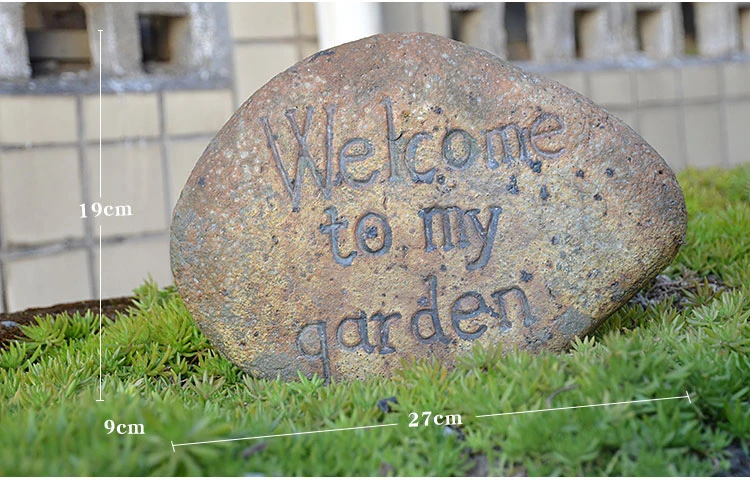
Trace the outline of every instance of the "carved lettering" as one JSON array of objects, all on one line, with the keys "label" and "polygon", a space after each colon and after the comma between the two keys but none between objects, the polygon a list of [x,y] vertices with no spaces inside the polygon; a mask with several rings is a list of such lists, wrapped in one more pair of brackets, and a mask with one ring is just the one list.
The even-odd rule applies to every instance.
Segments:
[{"label": "carved lettering", "polygon": [[476,139],[463,129],[454,129],[447,132],[443,139],[442,148],[443,156],[449,167],[455,170],[462,170],[470,167],[473,163],[477,155],[477,144]]},{"label": "carved lettering", "polygon": [[[367,317],[364,311],[361,311],[358,317],[351,317],[343,319],[339,324],[337,328],[337,337],[338,343],[343,350],[353,352],[360,348],[367,353],[371,353],[374,351],[374,347],[370,344],[367,325]],[[355,325],[355,329],[358,340],[354,342],[347,342],[344,336],[344,329],[348,323],[352,323]]]},{"label": "carved lettering", "polygon": [[[527,296],[519,286],[497,289],[490,295],[496,308],[492,308],[478,291],[470,291],[459,295],[450,306],[450,325],[458,339],[466,341],[477,341],[490,329],[488,322],[469,325],[465,323],[486,314],[489,319],[497,319],[499,332],[504,333],[521,326],[529,328],[538,320],[532,315]],[[391,328],[396,321],[403,317],[398,311],[385,314],[377,312],[369,317],[361,310],[358,315],[341,319],[335,327],[336,334],[332,345],[348,353],[362,352],[369,354],[387,355],[396,352],[396,347],[390,343]],[[443,329],[439,315],[439,305],[437,296],[438,282],[434,274],[426,277],[427,295],[418,300],[419,309],[411,316],[411,323],[402,325],[418,344],[429,345],[449,344],[455,342]],[[331,379],[331,371],[326,323],[321,321],[305,325],[297,337],[297,348],[305,359],[321,362],[322,372],[327,381]],[[375,342],[370,341],[368,325],[375,323]]]},{"label": "carved lettering", "polygon": [[[327,384],[330,380],[331,374],[327,340],[326,323],[321,321],[304,326],[298,335],[297,340],[297,346],[304,358],[313,361],[320,361],[322,364],[322,372]],[[308,348],[311,340],[316,344],[312,350]]]},{"label": "carved lettering", "polygon": [[334,207],[328,207],[323,212],[329,216],[330,224],[321,224],[319,227],[319,231],[325,235],[329,235],[330,243],[333,256],[336,263],[345,266],[350,266],[357,255],[356,250],[343,257],[340,253],[339,246],[338,231],[342,228],[348,228],[348,220],[338,217],[337,209]]},{"label": "carved lettering", "polygon": [[434,167],[423,172],[416,171],[415,160],[420,141],[433,139],[432,133],[427,132],[419,132],[412,136],[408,143],[406,148],[405,163],[412,179],[416,183],[422,183],[431,184],[434,179],[436,169]]},{"label": "carved lettering", "polygon": [[[363,217],[358,220],[356,228],[356,239],[359,249],[370,255],[379,256],[383,255],[389,252],[393,241],[391,228],[383,215],[372,212],[367,212]],[[367,242],[372,239],[376,238],[382,235],[382,245],[378,248],[371,248]],[[371,224],[376,222],[379,226]]]},{"label": "carved lettering", "polygon": [[[355,136],[344,141],[336,159],[334,151],[334,119],[337,108],[333,103],[324,105],[326,120],[324,136],[319,141],[325,148],[325,161],[322,169],[318,168],[318,163],[311,153],[310,146],[316,144],[310,137],[315,110],[311,105],[304,108],[304,119],[300,119],[297,107],[284,111],[289,131],[295,140],[296,162],[282,160],[279,141],[270,124],[268,115],[259,118],[273,162],[292,201],[292,212],[298,212],[301,204],[303,182],[308,171],[318,190],[330,201],[333,188],[343,184],[350,188],[361,190],[374,186],[387,170],[390,183],[402,179],[400,170],[405,169],[410,180],[415,183],[431,184],[437,179],[444,183],[444,176],[438,176],[438,167],[418,167],[420,147],[426,142],[434,140],[434,132],[423,131],[412,134],[407,141],[394,123],[394,102],[387,96],[380,101],[385,113],[385,144],[388,158],[381,158],[375,145],[369,138]],[[561,117],[553,113],[540,112],[529,127],[511,123],[482,131],[486,148],[486,167],[492,170],[504,163],[509,169],[525,163],[534,173],[542,173],[542,160],[556,159],[566,151],[563,144],[566,127]],[[450,171],[464,171],[474,165],[482,152],[475,137],[468,131],[461,128],[453,128],[445,131],[442,138],[441,155]],[[383,163],[383,168],[370,167],[368,172],[353,173],[353,165],[369,160]],[[451,249],[452,239],[444,245]],[[292,163],[296,163],[296,170],[289,169]],[[513,188],[507,188],[510,193],[517,193]]]},{"label": "carved lettering", "polygon": [[330,199],[331,190],[333,186],[333,167],[332,167],[334,152],[333,147],[334,133],[333,129],[334,123],[334,116],[336,109],[336,105],[330,104],[326,104],[324,108],[326,112],[326,156],[325,181],[324,198]]},{"label": "carved lettering", "polygon": [[[481,337],[487,329],[487,325],[480,325],[471,332],[462,329],[460,323],[463,321],[472,319],[482,314],[488,314],[496,316],[492,309],[488,307],[483,297],[479,293],[471,291],[462,295],[454,302],[451,312],[451,321],[455,332],[461,339],[468,340],[475,340]],[[477,303],[475,308],[463,309],[461,304],[465,304],[467,300],[473,300]]]},{"label": "carved lettering", "polygon": [[431,207],[419,210],[418,214],[423,220],[423,226],[425,238],[425,252],[431,252],[437,249],[434,238],[434,219],[437,215],[441,218],[443,227],[443,250],[447,252],[454,248],[454,234],[451,225],[451,217],[455,218],[458,226],[458,247],[462,249],[470,245],[466,231],[464,217],[468,216],[482,244],[479,256],[467,264],[467,270],[476,270],[484,268],[489,261],[493,248],[497,230],[499,215],[502,211],[501,206],[490,206],[490,216],[485,227],[478,218],[479,209],[472,209],[465,211],[458,207],[453,206],[449,207]]},{"label": "carved lettering", "polygon": [[495,292],[491,295],[497,304],[500,321],[501,330],[505,331],[510,329],[513,325],[512,319],[520,319],[525,327],[529,327],[536,322],[536,318],[532,316],[528,300],[522,289],[518,287],[512,287],[510,288],[502,289]]},{"label": "carved lettering", "polygon": [[364,161],[372,157],[375,151],[373,145],[368,139],[360,138],[354,138],[347,141],[342,148],[339,157],[339,169],[345,182],[353,188],[365,188],[373,184],[381,171],[375,169],[366,179],[357,179],[352,176],[348,169],[348,164]]},{"label": "carved lettering", "polygon": [[[331,187],[331,155],[329,149],[327,156],[325,179],[318,170],[310,153],[308,143],[308,136],[312,122],[314,107],[307,106],[305,121],[301,129],[295,117],[296,109],[290,109],[284,112],[298,144],[298,155],[296,171],[294,180],[292,180],[281,158],[276,142],[276,137],[273,133],[267,116],[259,119],[263,127],[269,149],[270,149],[283,183],[292,200],[294,212],[298,211],[300,202],[302,185],[305,171],[309,170],[318,188],[323,194],[326,199],[330,199]],[[327,115],[327,124],[326,128],[327,136],[326,147],[331,148],[333,137],[333,117],[336,107],[328,104],[325,108]]]},{"label": "carved lettering", "polygon": [[398,138],[395,132],[395,128],[393,120],[393,104],[391,98],[386,96],[381,102],[385,109],[386,115],[386,122],[387,130],[386,137],[390,164],[389,181],[393,181],[396,179],[400,178],[398,170],[398,155],[399,149],[396,141]]},{"label": "carved lettering", "polygon": [[[434,275],[430,275],[426,280],[428,284],[428,300],[429,306],[421,309],[414,313],[411,319],[412,331],[415,339],[421,343],[428,344],[432,344],[437,342],[446,343],[450,343],[450,339],[443,332],[440,322],[437,303],[437,279]],[[429,317],[433,331],[434,332],[428,335],[423,335],[420,328],[420,318],[424,316]]]},{"label": "carved lettering", "polygon": [[403,317],[400,313],[393,313],[386,315],[384,315],[378,312],[371,317],[370,321],[378,322],[379,326],[378,330],[379,334],[379,339],[378,343],[379,347],[378,352],[383,355],[384,355],[396,352],[396,349],[390,344],[389,337],[389,331],[390,323]]},{"label": "carved lettering", "polygon": [[[497,135],[500,135],[503,152],[502,162],[509,166],[514,166],[520,162],[527,163],[530,159],[527,146],[527,141],[528,131],[515,124],[510,124],[503,127],[490,130],[485,132],[486,145],[488,158],[487,163],[488,167],[492,169],[498,168],[499,164],[496,158],[496,147],[494,141]],[[517,147],[518,154],[514,157],[514,143]],[[511,142],[511,132],[514,138],[516,142]]]},{"label": "carved lettering", "polygon": [[453,206],[449,207],[432,207],[419,210],[418,214],[423,220],[423,225],[425,236],[425,251],[429,252],[433,251],[437,248],[434,243],[433,236],[434,231],[433,228],[434,217],[437,215],[441,216],[443,228],[443,251],[449,251],[454,248],[453,237],[450,219],[451,219],[451,213],[457,214],[458,222],[459,237],[458,244],[459,248],[464,248],[470,245],[469,241],[466,234],[463,217],[463,211],[458,207]]},{"label": "carved lettering", "polygon": [[558,158],[565,151],[565,147],[560,147],[554,150],[548,150],[538,144],[539,140],[546,140],[563,133],[565,126],[561,120],[557,115],[549,113],[543,113],[533,122],[530,132],[530,143],[533,149],[538,155],[552,159]]},{"label": "carved lettering", "polygon": [[487,226],[483,227],[477,216],[481,210],[476,209],[472,209],[466,212],[466,215],[470,217],[477,232],[483,244],[481,252],[478,258],[466,266],[467,270],[475,270],[480,269],[487,265],[492,251],[496,234],[499,214],[502,212],[502,208],[498,206],[490,207],[490,218],[488,219]]}]

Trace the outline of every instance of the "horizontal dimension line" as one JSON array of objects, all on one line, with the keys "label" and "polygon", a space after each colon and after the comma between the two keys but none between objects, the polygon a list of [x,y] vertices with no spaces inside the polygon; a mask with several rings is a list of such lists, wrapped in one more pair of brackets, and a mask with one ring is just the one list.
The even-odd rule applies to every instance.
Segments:
[{"label": "horizontal dimension line", "polygon": [[515,412],[501,413],[480,415],[476,415],[475,418],[487,417],[504,416],[532,413],[575,409],[617,405],[650,402],[678,399],[689,398],[686,394],[685,396],[671,397],[652,399],[637,400],[616,402],[567,407],[563,407],[543,409],[522,411]]},{"label": "horizontal dimension line", "polygon": [[172,448],[182,446],[205,444],[229,442],[235,441],[259,439],[303,435],[341,431],[345,431],[365,429],[398,426],[397,422],[392,424],[387,424],[345,428],[324,430],[301,432],[269,435],[239,438],[215,440],[196,442],[177,444],[172,443]]}]

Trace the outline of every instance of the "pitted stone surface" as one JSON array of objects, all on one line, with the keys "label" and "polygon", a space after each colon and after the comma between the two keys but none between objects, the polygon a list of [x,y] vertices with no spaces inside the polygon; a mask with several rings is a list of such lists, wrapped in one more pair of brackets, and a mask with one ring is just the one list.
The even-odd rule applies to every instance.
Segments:
[{"label": "pitted stone surface", "polygon": [[340,380],[390,374],[403,357],[436,356],[448,366],[474,346],[560,351],[593,329],[673,259],[685,235],[686,213],[681,189],[662,157],[629,127],[582,96],[554,82],[527,73],[483,51],[440,37],[422,34],[384,34],[315,54],[275,77],[243,104],[208,146],[190,176],[174,212],[170,255],[177,287],[202,331],[223,354],[244,370],[261,377],[295,379],[298,371]]}]

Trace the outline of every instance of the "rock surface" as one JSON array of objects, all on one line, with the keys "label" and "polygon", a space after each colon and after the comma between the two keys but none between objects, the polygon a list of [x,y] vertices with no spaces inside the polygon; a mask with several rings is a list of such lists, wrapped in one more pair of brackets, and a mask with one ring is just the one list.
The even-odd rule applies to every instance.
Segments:
[{"label": "rock surface", "polygon": [[526,73],[486,52],[440,37],[424,34],[390,34],[376,36],[320,52],[279,74],[246,101],[207,147],[188,180],[173,215],[170,259],[177,287],[199,327],[223,354],[244,370],[261,377],[295,379],[298,371],[340,380],[390,374],[404,357],[436,356],[448,366],[474,346],[559,351],[590,331],[672,261],[686,233],[686,212],[681,188],[661,156],[629,127],[582,96],[554,82]]}]

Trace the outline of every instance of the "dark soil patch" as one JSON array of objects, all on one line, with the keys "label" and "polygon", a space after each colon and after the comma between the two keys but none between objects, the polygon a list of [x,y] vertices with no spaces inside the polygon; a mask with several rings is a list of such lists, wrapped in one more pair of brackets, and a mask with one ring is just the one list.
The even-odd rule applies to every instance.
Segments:
[{"label": "dark soil patch", "polygon": [[666,300],[672,300],[674,306],[679,312],[685,308],[707,303],[715,296],[728,288],[719,277],[712,275],[702,277],[691,271],[684,271],[682,275],[673,279],[666,275],[657,275],[650,287],[643,289],[629,300],[628,305],[638,305],[645,308],[661,303]]},{"label": "dark soil patch", "polygon": [[718,473],[716,476],[723,477],[750,477],[750,455],[743,450],[739,440],[735,440],[727,450],[728,450],[730,457],[730,470]]},{"label": "dark soil patch", "polygon": [[[90,311],[99,313],[99,300],[91,300],[57,305],[41,308],[33,308],[18,312],[6,314],[0,314],[0,350],[12,340],[23,336],[20,327],[38,323],[36,318],[40,316],[55,315],[66,313],[72,316],[76,313],[83,315]],[[111,319],[115,319],[118,312],[126,313],[128,309],[134,307],[134,297],[121,297],[102,300],[101,306],[103,315]]]},{"label": "dark soil patch", "polygon": [[472,466],[466,473],[466,477],[485,477],[489,476],[490,472],[490,468],[488,460],[487,455],[483,454],[480,454],[472,456],[471,461],[473,462]]}]

